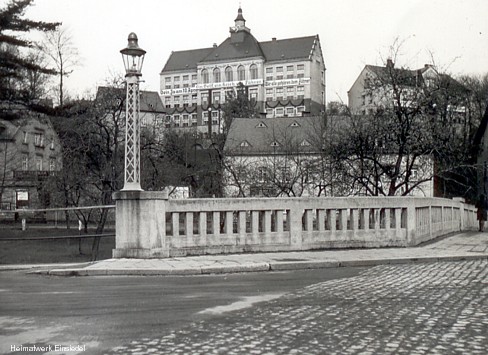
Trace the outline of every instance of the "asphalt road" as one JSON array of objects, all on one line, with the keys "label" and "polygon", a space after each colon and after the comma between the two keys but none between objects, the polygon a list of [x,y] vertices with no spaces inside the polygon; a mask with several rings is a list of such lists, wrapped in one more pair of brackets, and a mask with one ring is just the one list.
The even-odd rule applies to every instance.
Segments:
[{"label": "asphalt road", "polygon": [[[271,300],[304,287],[329,280],[346,278],[358,275],[365,268],[341,268],[303,271],[175,277],[97,277],[63,278],[28,275],[18,272],[0,272],[0,353],[25,354],[30,352],[20,351],[20,346],[29,347],[35,346],[54,351],[56,345],[65,347],[72,346],[74,351],[65,353],[101,354],[112,348],[128,344],[135,340],[158,338],[195,322],[215,319],[231,311],[256,307],[257,303]],[[85,346],[84,352],[75,346]]]}]

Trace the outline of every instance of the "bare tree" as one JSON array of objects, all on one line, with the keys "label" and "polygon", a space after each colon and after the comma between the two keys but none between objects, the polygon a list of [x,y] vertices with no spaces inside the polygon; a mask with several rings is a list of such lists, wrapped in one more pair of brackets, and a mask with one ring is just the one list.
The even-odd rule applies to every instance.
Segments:
[{"label": "bare tree", "polygon": [[45,33],[45,38],[42,47],[44,51],[51,61],[56,70],[59,80],[57,87],[59,103],[60,107],[64,105],[66,91],[64,83],[65,79],[73,72],[74,68],[80,64],[80,57],[77,48],[74,46],[73,37],[67,28],[59,27],[58,29]]}]

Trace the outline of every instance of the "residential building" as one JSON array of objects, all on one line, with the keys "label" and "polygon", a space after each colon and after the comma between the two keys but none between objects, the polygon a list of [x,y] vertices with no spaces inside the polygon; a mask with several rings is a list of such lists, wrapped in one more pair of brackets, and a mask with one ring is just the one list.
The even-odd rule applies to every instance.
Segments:
[{"label": "residential building", "polygon": [[[140,123],[142,129],[158,129],[163,127],[165,114],[166,111],[160,97],[156,91],[146,91],[140,90],[140,103],[139,107],[140,113]],[[125,101],[126,99],[126,89],[101,86],[97,88],[96,101],[104,103],[105,109],[111,107],[114,112],[120,111],[124,115],[126,107]]]},{"label": "residential building", "polygon": [[[358,156],[349,156],[345,164],[338,164],[328,149],[331,140],[340,139],[341,135],[337,135],[338,130],[347,130],[348,117],[329,117],[327,121],[319,115],[299,118],[274,118],[270,119],[254,118],[235,118],[232,122],[224,147],[225,157],[224,185],[226,189],[225,194],[231,197],[268,196],[337,196],[370,195],[375,186],[388,187],[389,181],[386,172],[375,175],[373,167],[369,166],[370,171],[365,171],[367,163]],[[398,189],[397,194],[433,197],[433,165],[430,157],[417,157],[418,166],[410,167],[407,172],[408,156],[402,160],[401,179],[408,175],[407,180],[412,190]],[[377,158],[384,167],[397,161],[395,156],[387,153]]]},{"label": "residential building", "polygon": [[[353,114],[372,115],[378,109],[396,106],[408,107],[414,104],[427,105],[432,104],[431,110],[435,111],[437,104],[437,111],[444,110],[443,114],[455,123],[461,123],[466,115],[466,106],[467,90],[455,80],[446,74],[440,74],[434,66],[427,64],[422,68],[415,70],[396,68],[392,60],[388,59],[385,66],[366,65],[357,78],[348,92],[348,107]],[[448,94],[441,97],[444,93]]]},{"label": "residential building", "polygon": [[193,127],[200,132],[218,132],[222,127],[221,106],[230,92],[235,91],[239,84],[244,85],[250,98],[262,116],[267,118],[282,117],[297,117],[309,115],[318,115],[325,110],[325,74],[326,70],[320,42],[318,35],[298,38],[278,39],[274,38],[270,41],[259,41],[250,33],[240,7],[234,24],[230,29],[230,35],[219,45],[215,44],[211,47],[172,52],[160,74],[160,93],[167,111],[165,122],[166,127]]},{"label": "residential building", "polygon": [[41,208],[49,205],[49,194],[40,192],[43,182],[51,175],[60,170],[62,166],[60,141],[47,115],[32,112],[20,106],[14,109],[18,118],[6,120],[0,118],[0,205],[2,210],[10,210],[24,208]]}]

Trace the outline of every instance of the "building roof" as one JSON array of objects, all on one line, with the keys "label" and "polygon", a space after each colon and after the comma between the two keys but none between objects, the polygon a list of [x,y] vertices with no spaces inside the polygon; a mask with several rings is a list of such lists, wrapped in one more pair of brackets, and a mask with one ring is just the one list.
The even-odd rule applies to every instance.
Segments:
[{"label": "building roof", "polygon": [[284,117],[282,118],[236,118],[232,121],[225,144],[224,149],[229,155],[259,155],[305,153],[316,153],[320,151],[320,141],[317,136],[322,130],[324,119],[321,117]]},{"label": "building roof", "polygon": [[231,32],[231,35],[218,46],[211,51],[201,62],[203,63],[207,62],[224,61],[257,57],[264,57],[264,56],[259,43],[249,31],[245,30],[241,30],[236,32]]},{"label": "building roof", "polygon": [[[146,91],[140,90],[140,112],[155,112],[164,113],[165,109],[160,97],[158,93],[154,91]],[[113,97],[119,98],[125,101],[126,93],[125,88],[116,88],[112,87],[100,86],[97,91],[96,99],[98,100],[104,97],[106,98]]]},{"label": "building roof", "polygon": [[280,40],[274,40],[260,43],[262,50],[267,61],[287,60],[294,59],[296,60],[301,59],[305,60],[310,58],[311,54],[319,39],[318,35],[314,36],[292,38]]},{"label": "building roof", "polygon": [[16,126],[10,121],[2,119],[0,119],[0,142],[3,141],[12,141],[14,138],[19,128]]},{"label": "building roof", "polygon": [[177,51],[172,52],[163,69],[162,68],[162,72],[176,71],[180,71],[197,70],[197,64],[206,58],[215,48],[211,47],[209,48],[204,48],[191,50]]}]

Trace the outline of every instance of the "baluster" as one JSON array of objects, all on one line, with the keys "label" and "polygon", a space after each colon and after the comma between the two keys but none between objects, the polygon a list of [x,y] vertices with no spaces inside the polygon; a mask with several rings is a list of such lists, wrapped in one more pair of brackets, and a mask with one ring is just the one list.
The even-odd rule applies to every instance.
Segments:
[{"label": "baluster", "polygon": [[179,214],[178,212],[174,212],[171,214],[172,218],[172,227],[173,237],[177,237],[180,235],[179,232]]},{"label": "baluster", "polygon": [[232,211],[228,211],[226,212],[225,225],[225,233],[228,237],[229,236],[233,234],[233,213]]}]

